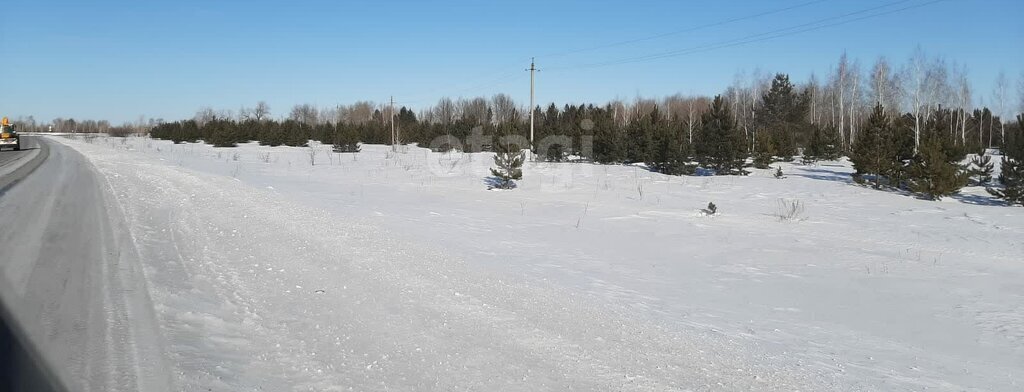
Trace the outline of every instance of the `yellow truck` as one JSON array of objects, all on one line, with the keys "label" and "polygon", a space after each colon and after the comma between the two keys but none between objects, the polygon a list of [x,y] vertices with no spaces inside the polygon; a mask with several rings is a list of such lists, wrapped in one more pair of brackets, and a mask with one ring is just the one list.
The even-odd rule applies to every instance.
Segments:
[{"label": "yellow truck", "polygon": [[8,117],[3,117],[0,121],[0,151],[5,147],[12,147],[14,151],[19,151],[21,147],[20,142],[20,137],[13,124],[10,124]]}]

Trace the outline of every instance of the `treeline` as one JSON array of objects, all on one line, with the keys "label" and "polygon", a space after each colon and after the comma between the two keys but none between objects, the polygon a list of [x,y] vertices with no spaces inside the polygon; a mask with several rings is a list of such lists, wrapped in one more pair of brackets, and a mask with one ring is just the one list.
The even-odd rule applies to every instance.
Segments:
[{"label": "treeline", "polygon": [[[955,109],[940,107],[926,114],[924,121],[909,113],[890,112],[878,101],[865,124],[861,124],[856,138],[845,148],[836,129],[809,121],[810,92],[797,90],[786,75],[777,75],[764,95],[747,132],[740,128],[727,100],[717,95],[709,104],[682,117],[663,114],[658,105],[624,119],[613,104],[549,106],[535,113],[537,145],[528,145],[542,161],[557,162],[571,158],[605,164],[644,163],[650,170],[673,175],[692,174],[701,169],[720,175],[745,174],[748,167],[769,168],[773,163],[800,160],[805,164],[849,156],[855,168],[854,180],[878,188],[896,188],[917,192],[933,199],[943,198],[971,182],[989,187],[993,194],[1012,203],[1024,203],[1022,185],[1024,154],[1023,117],[1003,130],[1005,162],[993,163],[985,154],[984,144],[970,135],[982,131],[988,110],[976,110],[971,117],[959,117]],[[489,148],[497,136],[517,135],[528,141],[529,129],[528,118],[512,110],[497,123],[494,110],[480,111],[481,117],[465,116],[438,122],[424,122],[404,106],[389,120],[387,114],[375,109],[366,121],[324,121],[297,108],[286,121],[246,119],[241,121],[213,115],[155,126],[150,136],[180,142],[204,141],[215,146],[227,147],[254,140],[264,145],[306,146],[310,139],[333,145],[336,152],[357,151],[359,142],[390,144],[392,120],[399,143],[415,143],[441,150],[457,147],[470,152]],[[998,183],[991,178],[995,163],[1003,166]],[[970,166],[961,165],[970,153],[978,156]],[[482,143],[461,142],[482,137]]]},{"label": "treeline", "polygon": [[[955,111],[948,109],[938,109],[922,123],[910,114],[899,116],[890,116],[880,104],[876,104],[868,121],[850,152],[850,158],[856,171],[852,178],[857,182],[879,188],[903,189],[936,199],[956,193],[961,188],[969,184],[984,186],[994,195],[1013,203],[1024,203],[1021,193],[1024,174],[1021,170],[1021,164],[1024,160],[1024,133],[1021,129],[1024,117],[1018,116],[1017,123],[1009,128],[1002,151],[1002,174],[999,178],[1000,189],[992,177],[996,162],[983,150],[974,150],[949,131],[956,122]],[[967,164],[963,164],[969,153],[977,153]],[[921,132],[914,132],[919,124]]]},{"label": "treeline", "polygon": [[192,119],[161,124],[150,129],[150,136],[159,139],[170,140],[175,143],[203,141],[216,147],[235,147],[239,143],[258,141],[261,145],[305,147],[311,139],[326,144],[333,144],[345,151],[358,151],[358,144],[362,141],[370,143],[384,143],[380,137],[381,129],[370,125],[362,125],[348,126],[342,123],[337,124],[325,123],[308,124],[289,119],[282,121],[269,120],[259,121],[250,119],[240,122],[232,119],[215,118],[202,122]]},{"label": "treeline", "polygon": [[[719,175],[747,174],[746,167],[768,168],[773,162],[800,160],[806,163],[849,155],[856,169],[855,180],[872,186],[905,189],[936,199],[954,193],[980,171],[992,173],[991,162],[969,168],[959,165],[969,153],[985,154],[984,144],[969,135],[982,129],[985,109],[974,110],[974,117],[961,117],[955,109],[938,107],[924,114],[923,120],[911,113],[898,114],[877,103],[868,119],[845,149],[837,129],[810,121],[811,92],[797,89],[785,74],[776,74],[745,130],[741,129],[728,101],[718,95],[705,107],[686,112],[686,116],[662,112],[660,104],[622,118],[616,106],[567,105],[560,109],[553,104],[535,112],[535,146],[525,145],[545,161],[560,161],[572,158],[608,164],[644,163],[653,171],[674,175],[693,174],[700,168]],[[283,121],[249,118],[240,121],[204,110],[194,119],[158,125],[151,130],[151,137],[181,142],[203,141],[218,147],[232,147],[242,142],[257,141],[263,145],[306,146],[310,140],[333,145],[337,152],[357,152],[359,143],[390,144],[395,137],[399,143],[414,143],[440,150],[455,148],[471,152],[488,149],[498,136],[517,135],[528,141],[529,120],[512,106],[506,113],[486,105],[485,109],[425,122],[405,106],[389,117],[390,108],[371,110],[367,119],[350,118],[331,123],[301,104]],[[1006,128],[999,124],[1006,131],[1006,153],[1011,163],[1020,160],[1023,140],[1019,124]],[[993,186],[991,178],[978,180],[977,185]]]},{"label": "treeline", "polygon": [[73,133],[106,133],[117,136],[124,136],[132,134],[144,134],[155,126],[165,122],[161,119],[147,118],[141,117],[135,122],[126,122],[119,125],[112,125],[108,120],[94,120],[90,119],[76,120],[72,118],[59,117],[47,122],[38,120],[32,115],[18,116],[11,119],[11,123],[18,129],[24,132],[50,132]]},{"label": "treeline", "polygon": [[[716,98],[677,95],[658,100],[638,98],[632,102],[614,101],[602,105],[580,104],[532,108],[535,126],[535,142],[523,144],[544,161],[582,160],[608,164],[645,163],[650,169],[667,174],[692,174],[702,169],[711,174],[746,174],[746,167],[768,168],[775,162],[799,159],[805,163],[850,156],[857,168],[856,180],[875,187],[904,189],[936,198],[953,193],[968,181],[998,189],[1014,179],[982,180],[987,167],[1000,163],[983,157],[987,148],[1003,149],[1010,162],[1021,160],[1013,143],[1020,139],[1020,125],[1004,122],[997,113],[1006,113],[1006,76],[1000,75],[993,96],[998,108],[975,107],[965,69],[917,51],[899,71],[880,57],[866,74],[843,54],[824,84],[814,76],[799,86],[785,74],[740,78]],[[489,150],[499,135],[517,135],[522,140],[530,140],[530,108],[519,106],[508,95],[498,94],[490,98],[441,99],[434,105],[415,110],[363,101],[326,109],[297,104],[282,120],[271,119],[269,106],[261,102],[253,108],[241,108],[236,115],[202,108],[193,119],[158,125],[151,130],[153,136],[178,142],[203,140],[219,147],[254,140],[266,145],[305,146],[309,139],[334,145],[337,151],[358,151],[358,143],[413,143],[438,150],[456,149],[469,152]],[[958,165],[970,152],[982,156],[971,168]]]}]

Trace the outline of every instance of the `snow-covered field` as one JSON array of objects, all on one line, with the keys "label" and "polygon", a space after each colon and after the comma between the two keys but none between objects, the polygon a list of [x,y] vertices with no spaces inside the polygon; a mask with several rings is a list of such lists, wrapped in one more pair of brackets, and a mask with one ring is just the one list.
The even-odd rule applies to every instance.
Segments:
[{"label": "snow-covered field", "polygon": [[[779,181],[763,170],[746,177],[671,177],[634,167],[563,163],[528,163],[518,190],[486,190],[490,154],[440,154],[409,146],[396,153],[386,146],[365,146],[359,154],[333,154],[326,145],[309,148],[245,146],[226,148],[143,139],[51,137],[86,155],[108,182],[125,215],[140,254],[175,385],[183,390],[740,390],[1022,390],[1024,372],[1024,208],[1002,206],[979,188],[967,188],[961,196],[933,202],[852,185],[847,162],[825,162],[812,166],[782,164],[787,177]],[[719,213],[709,217],[699,211],[712,201]],[[790,216],[782,210],[796,201],[803,209]]]}]

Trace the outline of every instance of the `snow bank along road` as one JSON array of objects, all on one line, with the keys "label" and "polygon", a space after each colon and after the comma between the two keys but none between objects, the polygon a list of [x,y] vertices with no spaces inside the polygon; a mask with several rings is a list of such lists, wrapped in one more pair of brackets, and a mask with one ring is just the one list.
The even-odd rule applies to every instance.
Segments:
[{"label": "snow bank along road", "polygon": [[63,380],[75,390],[565,390],[770,390],[821,389],[828,381],[712,332],[694,335],[673,332],[609,306],[598,306],[558,288],[496,278],[426,246],[389,240],[389,234],[369,224],[298,205],[225,176],[202,174],[153,159],[77,142],[72,144],[89,158],[62,144],[69,142],[51,138],[49,157],[37,170],[0,196],[0,245],[6,250],[0,272],[2,294]]}]

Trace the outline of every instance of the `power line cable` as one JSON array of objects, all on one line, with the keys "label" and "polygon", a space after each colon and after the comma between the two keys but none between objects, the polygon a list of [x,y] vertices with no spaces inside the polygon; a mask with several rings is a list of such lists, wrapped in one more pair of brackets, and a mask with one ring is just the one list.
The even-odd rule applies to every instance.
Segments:
[{"label": "power line cable", "polygon": [[[548,54],[542,57],[559,57],[571,54],[584,52],[647,41],[704,29],[726,25],[745,20],[753,19],[784,12],[824,2],[831,0],[813,0],[786,7],[743,16],[706,24],[669,32],[596,46]],[[468,91],[474,91],[506,83],[515,75],[515,71],[502,74],[492,81],[482,84],[448,92],[457,94]],[[441,91],[444,87],[439,87],[425,91],[420,96]],[[419,99],[402,101],[403,104],[424,102],[430,98]]]},{"label": "power line cable", "polygon": [[551,53],[540,57],[547,59],[561,57],[566,55],[590,51],[658,39],[666,37],[730,24],[741,21],[748,20],[792,10],[824,2],[830,0],[815,0],[787,7],[720,21],[655,35],[627,40],[601,45],[559,52]]},{"label": "power line cable", "polygon": [[762,33],[755,34],[717,43],[701,45],[683,49],[641,56],[624,58],[575,66],[549,67],[548,70],[558,71],[565,70],[586,69],[649,61],[697,53],[769,40],[846,24],[872,18],[923,7],[948,0],[935,0],[891,10],[874,13],[860,17],[822,25],[822,23],[833,20],[842,19],[904,3],[911,0],[902,0],[893,3],[869,8],[845,14]]}]

